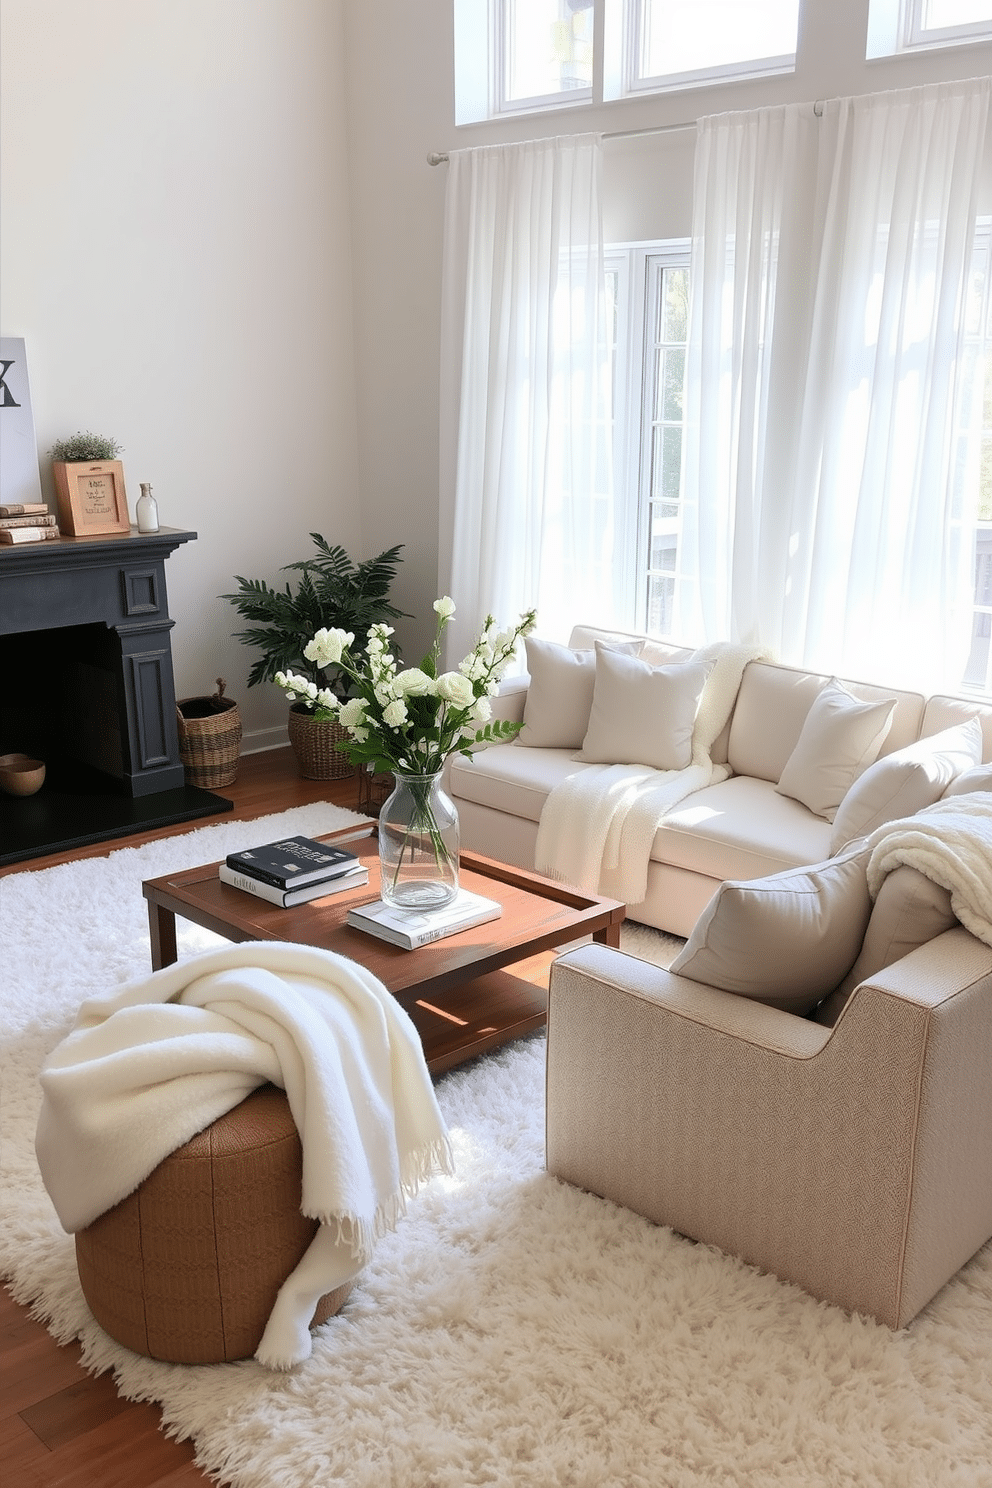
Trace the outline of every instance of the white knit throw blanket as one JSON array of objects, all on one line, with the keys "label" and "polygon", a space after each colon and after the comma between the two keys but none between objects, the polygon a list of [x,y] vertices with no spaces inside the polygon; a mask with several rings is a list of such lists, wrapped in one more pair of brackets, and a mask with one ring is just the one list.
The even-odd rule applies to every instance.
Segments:
[{"label": "white knit throw blanket", "polygon": [[978,792],[942,800],[911,817],[883,825],[869,837],[868,885],[872,898],[876,897],[885,875],[902,864],[913,867],[931,881],[948,890],[954,915],[973,935],[987,945],[992,945],[992,793]]},{"label": "white knit throw blanket", "polygon": [[655,836],[663,817],[689,794],[729,777],[729,767],[711,763],[711,748],[729,719],[747,663],[769,656],[763,648],[720,642],[695,651],[690,661],[712,663],[701,697],[693,729],[691,763],[683,770],[657,770],[638,765],[591,765],[577,771],[552,789],[545,803],[539,824],[535,855],[537,872],[593,893],[600,892],[605,874],[611,875],[608,890],[633,907],[646,898],[648,866]]},{"label": "white knit throw blanket", "polygon": [[433,1171],[453,1171],[450,1147],[416,1030],[406,1012],[366,968],[331,952],[301,945],[250,942],[202,954],[83,1004],[70,1034],[51,1054],[41,1073],[43,1100],[36,1136],[38,1164],[62,1225],[69,1233],[81,1229],[132,1192],[164,1158],[266,1081],[284,1087],[303,1147],[302,1213],[321,1222],[315,1239],[278,1296],[255,1358],[270,1367],[287,1368],[311,1354],[310,1321],[319,1298],[354,1276],[370,1258],[375,1239],[396,1226],[408,1198]]}]

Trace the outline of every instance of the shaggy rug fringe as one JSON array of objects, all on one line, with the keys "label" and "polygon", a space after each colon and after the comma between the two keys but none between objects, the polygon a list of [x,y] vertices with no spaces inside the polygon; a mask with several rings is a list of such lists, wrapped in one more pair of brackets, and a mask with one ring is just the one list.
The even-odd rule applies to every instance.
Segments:
[{"label": "shaggy rug fringe", "polygon": [[[117,1346],[95,1324],[78,1289],[72,1240],[60,1230],[32,1155],[38,1068],[85,996],[146,972],[149,948],[140,880],[258,841],[263,823],[227,823],[79,864],[0,879],[0,1078],[0,1271],[60,1341],[80,1338],[86,1368],[112,1371],[124,1396],[161,1404],[166,1432],[193,1441],[204,1469],[240,1488],[659,1488],[992,1488],[992,1250],[987,1246],[902,1334],[818,1303],[795,1288],[549,1177],[543,1167],[544,1040],[538,1035],[447,1075],[437,1085],[455,1156],[455,1173],[424,1184],[394,1233],[384,1237],[343,1312],[316,1332],[313,1357],[283,1376],[249,1362],[203,1368],[155,1363]],[[302,808],[279,819],[274,832],[329,830],[339,815],[331,808]],[[648,959],[666,962],[679,944],[628,926],[625,943]],[[181,955],[218,942],[204,931],[180,927]]]}]

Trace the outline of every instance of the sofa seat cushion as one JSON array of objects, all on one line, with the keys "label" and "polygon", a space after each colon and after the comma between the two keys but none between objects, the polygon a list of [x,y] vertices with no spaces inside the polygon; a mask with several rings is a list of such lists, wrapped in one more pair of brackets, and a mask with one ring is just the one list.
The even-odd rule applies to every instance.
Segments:
[{"label": "sofa seat cushion", "polygon": [[568,777],[591,767],[575,760],[573,750],[521,746],[514,742],[495,745],[477,752],[470,761],[458,755],[452,759],[450,774],[450,792],[457,799],[465,800],[538,823],[549,792]]},{"label": "sofa seat cushion", "polygon": [[656,835],[652,858],[714,879],[759,877],[791,867],[818,862],[828,856],[830,824],[791,798],[777,794],[773,783],[740,775],[693,793],[665,817]]}]

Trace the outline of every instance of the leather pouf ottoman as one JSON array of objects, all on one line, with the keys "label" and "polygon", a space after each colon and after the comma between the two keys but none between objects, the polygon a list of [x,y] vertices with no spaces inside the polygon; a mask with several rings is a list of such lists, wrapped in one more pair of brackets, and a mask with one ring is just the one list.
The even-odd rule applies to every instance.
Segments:
[{"label": "leather pouf ottoman", "polygon": [[[199,1364],[247,1358],[256,1351],[280,1286],[301,1259],[317,1231],[317,1222],[300,1214],[303,1151],[284,1091],[266,1084],[165,1159],[131,1195],[75,1235],[76,1259],[82,1288],[93,1315],[110,1336],[135,1352],[169,1362]],[[320,1299],[313,1322],[321,1323],[339,1310],[353,1287],[351,1282]]]}]

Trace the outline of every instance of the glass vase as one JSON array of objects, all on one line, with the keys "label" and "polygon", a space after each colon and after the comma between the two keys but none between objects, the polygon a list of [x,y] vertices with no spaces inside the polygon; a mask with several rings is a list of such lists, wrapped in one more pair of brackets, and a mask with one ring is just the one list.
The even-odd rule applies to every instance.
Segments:
[{"label": "glass vase", "polygon": [[440,772],[432,775],[396,775],[395,787],[380,809],[378,834],[382,900],[397,908],[424,911],[440,908],[452,901],[458,890],[459,823],[456,807],[442,787]]}]

